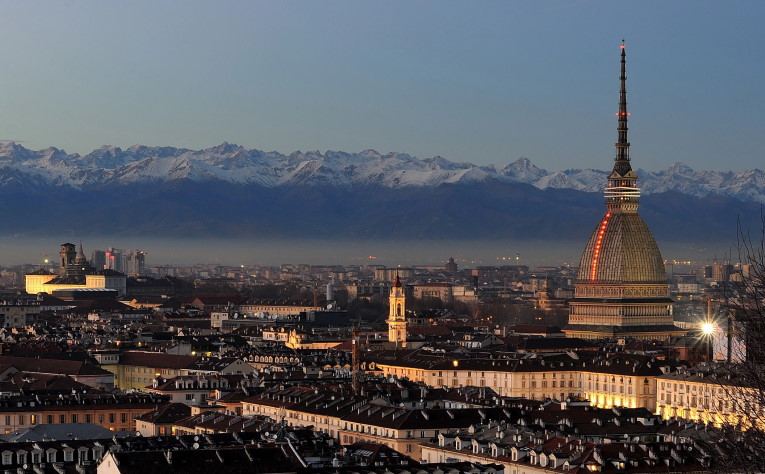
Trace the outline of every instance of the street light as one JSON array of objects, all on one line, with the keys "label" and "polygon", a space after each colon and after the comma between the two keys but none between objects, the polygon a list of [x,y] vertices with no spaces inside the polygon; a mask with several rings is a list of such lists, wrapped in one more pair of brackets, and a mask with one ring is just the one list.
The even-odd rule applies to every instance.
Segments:
[{"label": "street light", "polygon": [[707,320],[706,322],[701,323],[700,327],[701,333],[701,338],[707,347],[707,358],[708,362],[712,362],[714,358],[713,338],[716,333],[718,329],[717,325],[711,320]]}]

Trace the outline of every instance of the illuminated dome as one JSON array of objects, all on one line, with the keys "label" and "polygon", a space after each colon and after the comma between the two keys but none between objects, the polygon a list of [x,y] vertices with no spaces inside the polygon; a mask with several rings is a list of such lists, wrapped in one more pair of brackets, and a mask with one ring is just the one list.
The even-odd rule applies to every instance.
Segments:
[{"label": "illuminated dome", "polygon": [[667,275],[659,249],[653,236],[641,217],[635,212],[622,212],[618,210],[609,210],[591,236],[582,254],[576,283],[630,284],[651,283],[667,284]]}]

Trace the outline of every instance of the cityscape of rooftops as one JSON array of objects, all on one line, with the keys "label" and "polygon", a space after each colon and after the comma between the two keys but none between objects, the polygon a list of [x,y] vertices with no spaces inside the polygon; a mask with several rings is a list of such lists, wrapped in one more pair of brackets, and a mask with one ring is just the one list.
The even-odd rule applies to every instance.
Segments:
[{"label": "cityscape of rooftops", "polygon": [[6,2],[0,21],[0,46],[6,67],[0,77],[0,187],[5,218],[0,236],[0,463],[2,472],[34,473],[484,474],[765,472],[765,174],[760,140],[763,64],[758,40],[765,6],[762,2],[650,1],[633,4],[568,0],[543,2],[355,1],[103,2]]}]

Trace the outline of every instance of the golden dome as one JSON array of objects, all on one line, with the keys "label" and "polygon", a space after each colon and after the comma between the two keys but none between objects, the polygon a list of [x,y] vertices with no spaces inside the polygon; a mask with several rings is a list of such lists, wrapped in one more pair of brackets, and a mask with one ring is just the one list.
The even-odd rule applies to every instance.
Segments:
[{"label": "golden dome", "polygon": [[576,283],[617,284],[639,284],[644,283],[667,284],[667,276],[662,257],[654,237],[641,217],[636,212],[623,212],[612,208],[605,215],[591,236],[582,254]]}]

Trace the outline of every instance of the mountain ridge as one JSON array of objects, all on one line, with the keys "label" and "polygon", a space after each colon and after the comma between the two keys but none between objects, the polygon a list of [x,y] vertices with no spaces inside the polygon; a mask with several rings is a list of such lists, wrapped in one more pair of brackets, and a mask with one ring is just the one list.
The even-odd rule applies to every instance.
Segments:
[{"label": "mountain ridge", "polygon": [[[394,189],[410,186],[431,188],[444,184],[471,184],[494,180],[509,183],[525,183],[540,189],[569,189],[586,192],[602,192],[609,171],[584,168],[550,171],[537,167],[525,156],[506,164],[477,165],[467,162],[453,162],[439,156],[420,159],[405,153],[392,152],[383,154],[371,149],[355,153],[339,151],[296,151],[286,155],[274,151],[268,152],[226,143],[200,150],[181,148],[134,145],[124,150],[118,147],[105,145],[85,155],[69,154],[55,147],[34,151],[12,142],[0,143],[0,189],[9,186],[46,188],[50,186],[69,187],[76,190],[151,182],[157,183],[185,179],[200,183],[217,180],[225,182],[271,188],[296,185],[331,186],[347,189],[357,186],[377,185]],[[646,195],[674,191],[696,197],[718,194],[744,201],[752,201],[765,204],[765,172],[758,169],[739,172],[725,171],[697,171],[677,161],[662,171],[636,170],[642,193]]]},{"label": "mountain ridge", "polygon": [[[547,172],[524,157],[505,165],[478,166],[468,163],[455,163],[438,156],[422,160],[404,153],[319,151],[295,152],[288,155],[245,148],[225,143],[203,150],[136,145],[124,150],[106,145],[86,155],[69,154],[55,148],[33,151],[13,143],[0,144],[0,197],[6,209],[6,231],[14,235],[53,235],[79,237],[90,235],[265,238],[479,240],[529,239],[551,241],[563,238],[585,242],[605,210],[603,194],[607,171],[586,169]],[[657,239],[690,242],[717,240],[735,241],[737,228],[760,228],[765,179],[762,171],[730,172],[695,171],[686,165],[673,163],[667,170],[656,172],[637,171],[643,192],[639,211]]]}]

